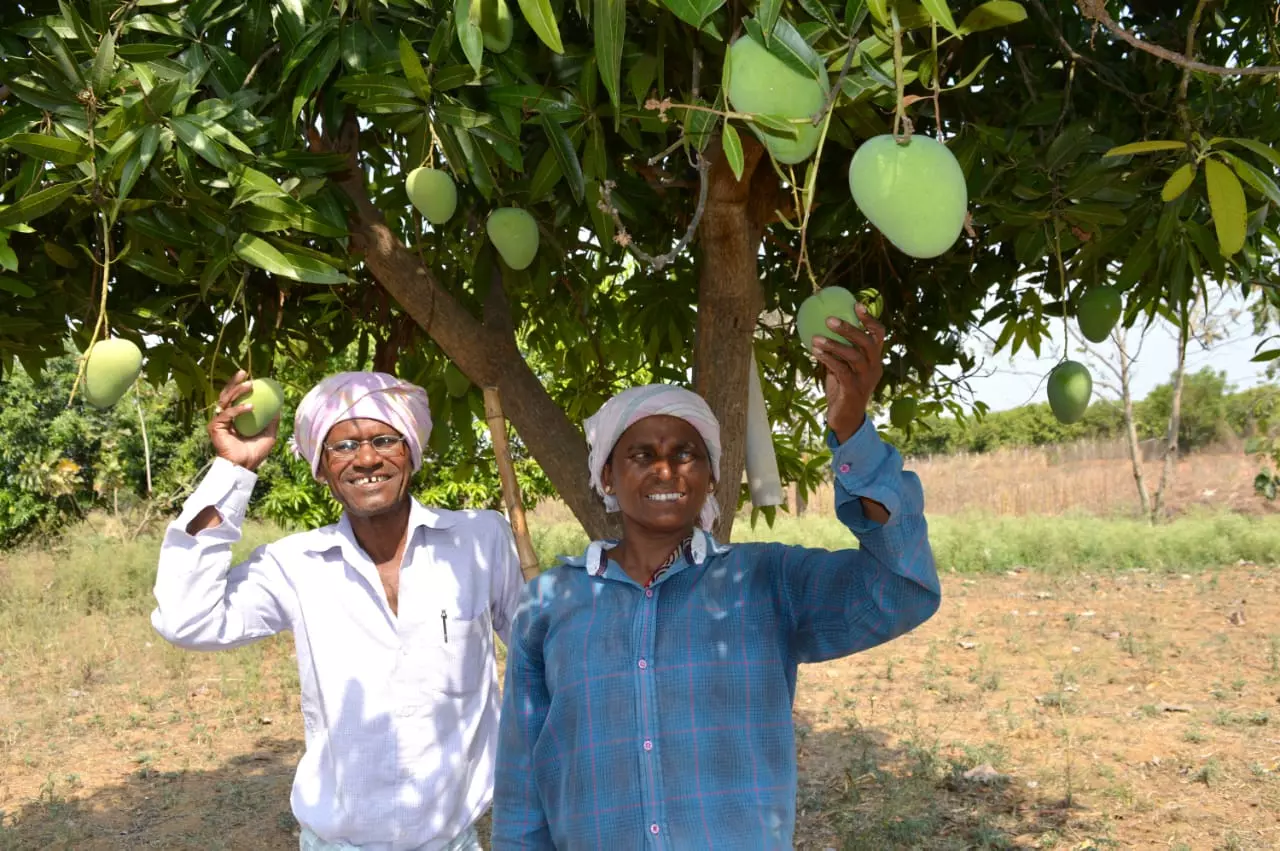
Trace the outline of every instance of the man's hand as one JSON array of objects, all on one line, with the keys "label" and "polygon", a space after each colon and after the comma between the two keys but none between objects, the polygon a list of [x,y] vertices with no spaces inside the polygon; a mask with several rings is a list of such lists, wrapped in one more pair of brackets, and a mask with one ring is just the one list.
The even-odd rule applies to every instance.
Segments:
[{"label": "man's hand", "polygon": [[207,428],[216,455],[251,471],[255,471],[268,456],[275,442],[279,423],[279,415],[260,433],[252,437],[243,437],[234,427],[234,417],[253,408],[250,404],[235,404],[235,400],[248,393],[252,386],[245,371],[239,370],[219,395],[217,412]]},{"label": "man's hand", "polygon": [[867,330],[861,330],[842,320],[832,317],[827,320],[828,327],[852,343],[847,345],[822,336],[814,336],[814,356],[826,369],[826,389],[828,404],[828,423],[840,443],[847,441],[861,426],[865,419],[867,406],[881,378],[883,370],[882,349],[886,333],[884,327],[868,313],[864,305],[858,304],[855,311]]}]

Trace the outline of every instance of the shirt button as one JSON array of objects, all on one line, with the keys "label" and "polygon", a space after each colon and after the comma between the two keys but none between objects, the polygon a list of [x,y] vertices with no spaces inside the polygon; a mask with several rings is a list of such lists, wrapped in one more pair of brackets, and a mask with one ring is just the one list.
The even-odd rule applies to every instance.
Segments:
[{"label": "shirt button", "polygon": [[642,658],[638,662],[638,667],[642,669],[647,669],[647,664],[646,660]]},{"label": "shirt button", "polygon": [[848,473],[851,469],[849,463],[845,463],[840,465],[839,470],[843,473]]},{"label": "shirt button", "polygon": [[646,592],[646,597],[652,598],[653,596],[653,590],[651,589],[647,589]]},{"label": "shirt button", "polygon": [[645,751],[651,751],[653,746],[651,740],[644,740],[643,747]]},{"label": "shirt button", "polygon": [[650,825],[650,830],[651,834],[656,835],[659,833],[659,826],[655,823]]}]

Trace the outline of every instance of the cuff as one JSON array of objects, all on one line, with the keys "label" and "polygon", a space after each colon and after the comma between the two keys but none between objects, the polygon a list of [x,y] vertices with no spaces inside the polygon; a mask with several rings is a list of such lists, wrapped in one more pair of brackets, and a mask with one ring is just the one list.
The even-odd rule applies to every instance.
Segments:
[{"label": "cuff", "polygon": [[176,522],[180,528],[185,529],[188,523],[204,508],[211,505],[216,508],[225,523],[237,529],[241,528],[250,497],[257,480],[256,473],[219,457],[214,459],[211,468],[191,495],[185,500],[183,509]]},{"label": "cuff", "polygon": [[[862,513],[858,497],[864,497],[883,505],[893,521],[901,506],[901,460],[896,451],[881,440],[869,415],[857,431],[843,444],[838,444],[834,432],[827,430],[827,444],[832,452],[832,474],[838,487],[837,503],[846,502],[853,513],[861,517]],[[866,523],[873,525],[870,521],[863,518]]]}]

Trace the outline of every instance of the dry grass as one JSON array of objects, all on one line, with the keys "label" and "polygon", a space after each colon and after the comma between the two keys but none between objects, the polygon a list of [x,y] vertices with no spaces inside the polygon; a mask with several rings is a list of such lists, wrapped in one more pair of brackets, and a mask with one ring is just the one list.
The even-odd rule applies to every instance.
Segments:
[{"label": "dry grass", "polygon": [[[1138,513],[1138,498],[1131,464],[1123,443],[1085,443],[1062,447],[999,450],[991,453],[909,458],[905,466],[920,475],[930,515],[947,515],[974,512],[997,516],[1057,515],[1079,513],[1100,516],[1131,516]],[[1273,512],[1273,507],[1254,496],[1252,483],[1259,464],[1235,447],[1218,447],[1180,459],[1166,504],[1175,515],[1197,507],[1251,513]],[[828,485],[811,498],[808,509],[822,515],[832,511],[832,492]],[[1161,464],[1153,460],[1142,465],[1148,491],[1153,495],[1159,483]]]}]

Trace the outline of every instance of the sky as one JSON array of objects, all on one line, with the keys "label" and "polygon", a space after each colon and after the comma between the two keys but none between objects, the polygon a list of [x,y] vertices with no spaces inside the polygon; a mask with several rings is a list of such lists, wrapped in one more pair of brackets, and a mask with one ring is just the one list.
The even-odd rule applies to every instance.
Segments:
[{"label": "sky", "polygon": [[[1042,346],[1040,358],[1024,346],[1011,360],[1007,347],[998,357],[989,355],[990,341],[979,335],[972,335],[967,342],[968,349],[979,358],[978,375],[969,380],[975,399],[983,401],[994,411],[1012,409],[1028,403],[1046,401],[1043,379],[1061,357],[1063,336],[1061,320],[1051,322],[1052,335]],[[1237,293],[1223,299],[1214,312],[1226,316],[1233,310],[1243,312],[1235,321],[1224,321],[1224,341],[1206,351],[1193,341],[1188,348],[1187,371],[1194,372],[1206,365],[1226,372],[1228,381],[1242,390],[1265,382],[1265,364],[1249,362],[1262,338],[1253,334],[1251,317],[1242,311],[1244,303]],[[1146,336],[1134,365],[1133,397],[1140,400],[1157,385],[1168,382],[1176,363],[1176,337],[1167,323],[1157,320]],[[1101,379],[1112,377],[1094,361],[1090,368],[1095,378],[1094,398],[1117,398],[1119,394],[1098,385]],[[1095,348],[1112,358],[1116,356],[1115,346],[1108,342]],[[1088,356],[1079,353],[1073,340],[1071,357],[1089,364]],[[984,329],[994,339],[1002,329],[997,322]],[[946,374],[953,377],[958,370],[949,370]]]}]

